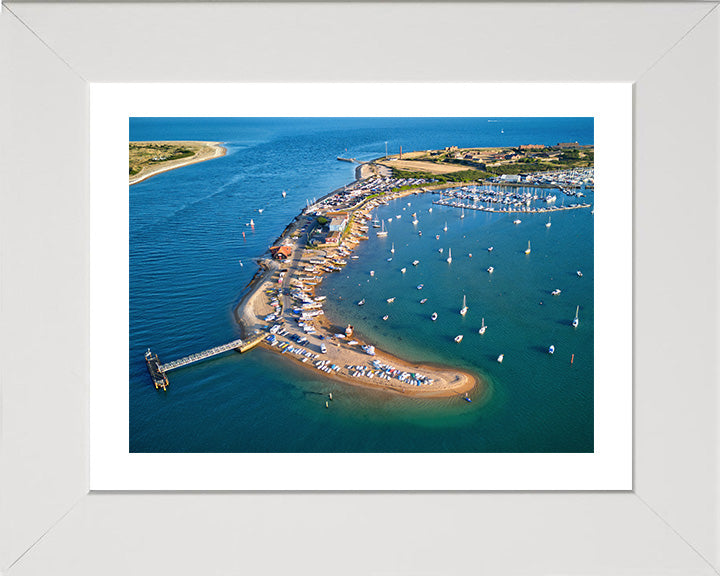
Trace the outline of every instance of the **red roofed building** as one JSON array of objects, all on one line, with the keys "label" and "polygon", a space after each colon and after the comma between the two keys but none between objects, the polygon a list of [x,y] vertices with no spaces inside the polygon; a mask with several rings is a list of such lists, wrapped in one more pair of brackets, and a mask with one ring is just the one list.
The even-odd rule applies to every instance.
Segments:
[{"label": "red roofed building", "polygon": [[292,246],[283,245],[281,246],[275,246],[270,248],[271,254],[274,259],[281,260],[285,260],[292,255]]}]

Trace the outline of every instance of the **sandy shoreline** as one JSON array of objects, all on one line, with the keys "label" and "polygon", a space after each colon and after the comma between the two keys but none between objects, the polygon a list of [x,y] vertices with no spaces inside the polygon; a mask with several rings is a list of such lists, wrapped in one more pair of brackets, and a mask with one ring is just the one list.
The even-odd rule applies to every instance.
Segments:
[{"label": "sandy shoreline", "polygon": [[[261,268],[247,286],[245,294],[235,309],[235,317],[242,327],[244,339],[259,332],[267,334],[274,344],[264,339],[260,345],[321,376],[356,386],[383,390],[408,396],[437,397],[462,396],[482,386],[479,376],[452,367],[410,362],[376,348],[372,356],[361,348],[372,343],[353,335],[345,336],[346,326],[334,323],[322,313],[301,323],[292,314],[293,308],[298,309],[297,298],[300,292],[312,308],[322,308],[315,296],[315,287],[325,273],[319,272],[313,281],[307,280],[307,269],[313,266],[310,260],[341,258],[350,253],[351,232],[343,247],[314,250],[305,248],[306,236],[300,235],[293,244],[292,256],[286,261],[276,261],[267,256],[259,263]],[[288,226],[274,244],[280,244],[296,235],[311,221],[311,217],[300,215]],[[354,230],[362,227],[368,215],[380,201],[360,202],[353,212],[355,221],[350,228]],[[386,199],[402,197],[419,192],[413,189],[387,194]],[[270,336],[269,328],[277,325],[277,334]],[[312,332],[306,333],[302,325],[312,325]],[[272,314],[279,316],[269,321],[264,320]],[[308,339],[302,345],[296,341],[302,338]]]},{"label": "sandy shoreline", "polygon": [[[176,144],[200,144],[204,146],[196,155],[191,158],[176,160],[167,162],[155,168],[149,169],[143,168],[137,175],[129,177],[129,186],[138,183],[158,174],[175,169],[224,156],[228,150],[218,142],[191,141],[180,141],[171,143]],[[167,142],[157,142],[161,144]]]}]

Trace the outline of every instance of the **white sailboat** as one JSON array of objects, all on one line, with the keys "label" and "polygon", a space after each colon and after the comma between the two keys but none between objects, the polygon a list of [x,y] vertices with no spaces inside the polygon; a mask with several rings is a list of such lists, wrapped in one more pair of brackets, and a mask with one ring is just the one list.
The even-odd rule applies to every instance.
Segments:
[{"label": "white sailboat", "polygon": [[285,192],[287,191],[282,191],[282,197],[285,198],[287,193]]},{"label": "white sailboat", "polygon": [[446,260],[449,263],[453,262],[452,261],[451,247],[450,249],[449,247],[449,255]]},{"label": "white sailboat", "polygon": [[447,225],[447,222],[446,221],[443,229],[446,233],[448,229]]},{"label": "white sailboat", "polygon": [[464,207],[462,208],[461,209],[461,215],[460,217],[461,219],[465,217],[464,211]]},{"label": "white sailboat", "polygon": [[384,219],[381,224],[381,230],[376,232],[376,235],[379,237],[386,237],[388,233],[385,229],[384,226]]},{"label": "white sailboat", "polygon": [[527,255],[531,253],[531,248],[530,241],[528,241],[528,246],[524,253]]},{"label": "white sailboat", "polygon": [[480,329],[478,331],[479,334],[482,335],[485,333],[487,327],[484,323],[484,318],[483,316]]},{"label": "white sailboat", "polygon": [[463,305],[461,309],[460,310],[460,315],[465,316],[468,310],[468,308],[466,304],[466,295],[464,295],[463,298]]},{"label": "white sailboat", "polygon": [[454,339],[454,340],[456,343],[460,343],[462,341],[463,337],[463,335],[457,335]]},{"label": "white sailboat", "polygon": [[395,253],[394,244],[393,242],[391,248],[390,252],[394,254]]},{"label": "white sailboat", "polygon": [[579,304],[576,309],[576,314],[572,322],[572,326],[576,328],[578,326],[579,322]]},{"label": "white sailboat", "polygon": [[549,215],[548,222],[544,225],[548,228],[551,227],[551,218]]},{"label": "white sailboat", "polygon": [[501,363],[503,362],[504,358],[504,354],[500,354],[497,359],[498,362]]}]

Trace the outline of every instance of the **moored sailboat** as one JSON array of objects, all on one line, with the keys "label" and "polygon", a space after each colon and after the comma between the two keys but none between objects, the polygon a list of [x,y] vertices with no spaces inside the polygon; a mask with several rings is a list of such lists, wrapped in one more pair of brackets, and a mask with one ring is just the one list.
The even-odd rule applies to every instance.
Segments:
[{"label": "moored sailboat", "polygon": [[579,322],[579,304],[576,309],[576,313],[574,318],[572,322],[572,326],[575,328],[578,326]]},{"label": "moored sailboat", "polygon": [[463,316],[467,314],[468,308],[466,304],[466,295],[464,295],[463,298],[463,305],[459,313]]},{"label": "moored sailboat", "polygon": [[376,235],[379,237],[386,237],[388,233],[385,229],[384,226],[384,219],[381,223],[381,230],[376,232]]}]

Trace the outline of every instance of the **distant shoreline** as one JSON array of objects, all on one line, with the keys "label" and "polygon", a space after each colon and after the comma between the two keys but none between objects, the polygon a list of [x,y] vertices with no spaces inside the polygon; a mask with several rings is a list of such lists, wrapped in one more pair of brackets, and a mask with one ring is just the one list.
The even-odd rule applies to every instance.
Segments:
[{"label": "distant shoreline", "polygon": [[[224,156],[228,150],[219,142],[197,141],[153,141],[153,143],[160,144],[171,144],[182,145],[187,144],[202,145],[203,147],[191,158],[169,161],[156,167],[149,169],[143,168],[138,174],[129,177],[129,186],[138,183],[158,174],[193,164],[202,162]],[[144,141],[136,143],[150,143]]]}]

